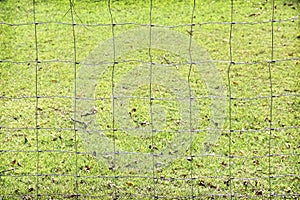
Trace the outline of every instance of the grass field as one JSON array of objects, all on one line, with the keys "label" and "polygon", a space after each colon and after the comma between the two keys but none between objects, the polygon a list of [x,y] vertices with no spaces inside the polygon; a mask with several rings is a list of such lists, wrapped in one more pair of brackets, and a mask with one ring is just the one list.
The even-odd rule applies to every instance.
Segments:
[{"label": "grass field", "polygon": [[[254,198],[295,199],[300,198],[300,123],[300,98],[299,3],[295,1],[276,0],[274,4],[274,20],[272,29],[272,0],[233,1],[233,11],[230,1],[197,1],[193,14],[193,1],[163,1],[153,0],[150,18],[150,1],[110,1],[110,11],[106,0],[76,0],[71,11],[69,1],[49,1],[39,0],[33,5],[32,1],[0,0],[0,199],[177,199],[225,199]],[[151,76],[145,76],[145,84],[139,86],[132,94],[135,98],[128,98],[125,114],[117,109],[122,100],[112,98],[112,91],[127,84],[125,80],[140,80],[134,77],[144,77],[144,71],[135,70],[150,61],[149,50],[145,48],[116,58],[117,64],[108,64],[98,80],[95,90],[95,123],[114,144],[127,152],[137,152],[131,158],[145,153],[158,154],[180,134],[194,134],[193,143],[182,152],[174,152],[170,158],[173,162],[166,167],[155,170],[145,162],[149,168],[146,172],[134,167],[127,170],[108,164],[94,152],[94,148],[102,149],[107,146],[97,147],[97,140],[91,145],[85,145],[89,134],[74,130],[80,125],[73,120],[79,116],[75,111],[75,96],[80,99],[80,93],[75,88],[83,88],[75,84],[83,69],[83,64],[95,49],[100,51],[103,43],[114,36],[119,36],[142,25],[149,24],[151,19],[153,26],[180,33],[198,43],[209,54],[223,81],[226,98],[226,120],[217,141],[211,143],[211,152],[203,153],[203,144],[209,132],[207,128],[213,119],[213,114],[209,106],[212,102],[203,76],[180,55],[160,49],[151,49],[151,61],[157,65],[169,67],[171,71],[161,77],[181,77],[184,82],[189,81],[196,101],[192,101],[193,109],[189,110],[198,119],[190,125],[194,131],[178,132],[181,123],[190,123],[182,119],[180,105],[191,101],[178,100],[173,92],[178,86],[153,84],[150,92],[149,81]],[[165,120],[159,113],[153,117],[150,113],[150,97],[154,97],[151,106],[165,109]],[[111,153],[111,158],[124,157],[122,162],[127,161],[125,155]],[[138,127],[145,132],[132,134],[132,127]],[[112,35],[112,19],[115,24]],[[152,128],[160,130],[154,134]],[[191,28],[191,18],[195,25]]]}]

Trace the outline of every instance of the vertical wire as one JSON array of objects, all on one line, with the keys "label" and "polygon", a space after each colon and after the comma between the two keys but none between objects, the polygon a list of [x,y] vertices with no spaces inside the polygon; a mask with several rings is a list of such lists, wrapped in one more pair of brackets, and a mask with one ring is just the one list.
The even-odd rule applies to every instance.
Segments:
[{"label": "vertical wire", "polygon": [[270,94],[270,104],[269,113],[270,117],[269,122],[269,129],[268,148],[268,171],[269,177],[268,181],[269,187],[269,197],[271,200],[272,194],[271,172],[271,142],[272,130],[273,112],[273,92],[272,73],[272,65],[274,62],[274,22],[275,4],[274,0],[272,0],[272,12],[271,31],[271,62],[268,63],[269,82]]},{"label": "vertical wire", "polygon": [[35,48],[35,72],[35,95],[36,99],[35,106],[35,129],[36,149],[37,153],[36,168],[36,197],[38,200],[39,192],[39,175],[40,177],[39,168],[40,157],[39,142],[39,134],[38,115],[38,109],[39,103],[38,98],[39,100],[38,91],[38,75],[39,59],[38,40],[37,31],[37,27],[38,23],[36,21],[36,13],[35,0],[33,0],[33,12],[34,28]]},{"label": "vertical wire", "polygon": [[[108,8],[110,16],[111,22],[112,41],[113,51],[113,61],[111,78],[111,82],[112,88],[111,92],[112,98],[112,127],[113,135],[114,153],[113,157],[114,159],[113,165],[113,170],[116,166],[116,150],[115,131],[115,95],[114,97],[115,83],[114,77],[115,75],[115,71],[116,57],[115,37],[114,28],[115,24],[113,18],[111,7],[111,2],[112,1],[108,0]],[[117,178],[115,170],[114,171],[114,184],[117,185],[117,183],[116,178]],[[116,187],[114,187],[114,194],[116,197]]]},{"label": "vertical wire", "polygon": [[232,190],[232,173],[231,164],[232,154],[231,156],[232,151],[231,147],[232,135],[233,130],[232,129],[232,105],[232,98],[231,83],[230,74],[231,66],[234,64],[233,59],[233,49],[232,51],[233,46],[232,44],[233,26],[234,22],[233,21],[233,17],[234,11],[233,13],[234,5],[233,0],[231,0],[230,17],[230,25],[229,44],[229,50],[230,62],[228,68],[227,76],[228,80],[229,106],[228,104],[229,114],[229,126],[228,151],[228,158],[229,176],[229,183],[230,195],[230,199],[234,198],[233,197]]},{"label": "vertical wire", "polygon": [[[152,41],[152,16],[153,4],[152,0],[150,0],[149,17],[149,44],[148,53],[150,65],[149,74],[149,101],[150,109],[149,107],[150,115],[151,133],[151,142],[152,147],[154,147],[154,133],[153,114],[153,109],[152,105],[153,101],[152,92],[152,82],[153,78],[152,75],[153,71],[152,67],[153,63],[151,51]],[[152,161],[153,167],[152,165],[153,184],[153,197],[156,198],[156,181],[155,166],[155,162],[154,149],[155,148],[151,148],[152,157]]]},{"label": "vertical wire", "polygon": [[195,24],[193,23],[194,21],[194,16],[196,4],[196,0],[193,1],[193,6],[191,20],[190,32],[189,43],[189,48],[188,46],[190,63],[188,75],[189,100],[189,118],[190,144],[190,150],[191,160],[190,164],[191,174],[191,178],[192,182],[191,187],[191,192],[192,198],[194,198],[194,194],[193,179],[193,139],[192,120],[192,98],[191,79],[191,73],[193,65],[192,61],[193,62],[191,50],[192,42],[193,28]]},{"label": "vertical wire", "polygon": [[78,176],[79,178],[78,171],[78,155],[77,138],[76,119],[76,102],[77,92],[76,94],[77,89],[76,85],[77,75],[77,69],[76,71],[77,65],[77,59],[76,44],[75,23],[74,16],[73,11],[74,13],[74,4],[73,0],[70,0],[70,9],[72,24],[72,28],[73,44],[74,62],[74,108],[74,112],[73,116],[74,120],[73,126],[74,128],[75,152],[76,159],[75,161],[76,169],[75,173],[76,175],[75,190],[76,194],[76,198],[77,200],[79,196],[78,191]]}]

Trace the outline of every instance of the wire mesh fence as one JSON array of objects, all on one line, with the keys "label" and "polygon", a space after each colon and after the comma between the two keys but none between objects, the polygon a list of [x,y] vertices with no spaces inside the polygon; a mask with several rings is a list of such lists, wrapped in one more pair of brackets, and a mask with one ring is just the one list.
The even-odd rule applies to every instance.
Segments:
[{"label": "wire mesh fence", "polygon": [[0,199],[157,199],[181,199],[296,198],[300,197],[299,178],[299,127],[300,88],[299,75],[299,17],[298,13],[299,3],[295,1],[158,1],[90,1],[34,1],[0,1],[1,16],[0,25],[1,42],[0,63],[0,142]]}]

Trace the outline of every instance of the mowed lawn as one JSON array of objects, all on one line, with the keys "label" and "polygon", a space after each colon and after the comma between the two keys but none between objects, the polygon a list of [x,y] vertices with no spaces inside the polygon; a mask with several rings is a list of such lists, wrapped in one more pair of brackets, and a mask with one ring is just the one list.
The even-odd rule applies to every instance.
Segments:
[{"label": "mowed lawn", "polygon": [[[229,199],[250,198],[265,199],[271,197],[275,199],[300,198],[300,138],[300,98],[299,3],[294,0],[276,0],[274,4],[271,0],[236,1],[204,0],[189,1],[185,0],[153,1],[118,0],[112,1],[99,0],[53,1],[22,1],[0,0],[0,199],[189,199]],[[218,71],[224,87],[223,104],[224,116],[220,110],[213,112],[210,106],[216,97],[211,97],[205,75],[181,55],[164,49],[139,49],[128,53],[118,45],[113,49],[113,37],[128,38],[136,36],[126,34],[135,29],[145,30],[151,24],[156,28],[177,33],[192,40],[208,53],[202,58]],[[107,156],[113,160],[120,158],[122,166],[107,162],[96,149],[103,149],[106,144],[102,139],[92,141],[87,133],[78,128],[82,125],[76,119],[81,108],[76,107],[81,96],[78,88],[84,88],[79,81],[84,65],[95,51],[108,54],[112,52],[102,52],[108,41],[112,41],[111,50],[127,53],[104,65],[105,69],[98,77],[92,101],[95,106],[92,111],[94,123],[101,129],[100,135],[104,135],[118,149],[124,150]],[[155,77],[176,77],[189,85],[183,88],[192,88],[194,100],[176,98],[176,85],[164,81],[165,85],[156,84]],[[210,133],[208,128],[217,116],[224,117],[224,124],[218,130],[217,138],[209,143],[210,151],[203,151],[204,144]],[[145,77],[145,82],[141,84],[123,101],[113,97],[121,86],[144,79],[138,77]],[[185,132],[178,131],[183,123],[188,123],[181,116],[180,104],[191,105],[189,113],[197,120],[191,123],[192,130]],[[174,151],[168,155],[172,161],[165,167],[156,167],[155,160],[160,158],[162,149],[175,146],[182,151]],[[145,74],[144,66],[149,67],[149,61],[155,66],[166,67],[166,72]],[[182,134],[194,135],[188,146],[175,140]],[[134,162],[140,158],[143,164],[124,170],[127,158]],[[134,132],[127,122],[141,130],[159,129],[157,132]],[[164,114],[152,115],[156,108],[164,109]],[[125,112],[117,110],[123,102],[126,107]],[[150,159],[144,162],[141,155],[150,155]],[[179,38],[173,47],[182,47]],[[126,152],[131,152],[130,156],[126,157]],[[154,81],[150,88],[150,80]]]}]

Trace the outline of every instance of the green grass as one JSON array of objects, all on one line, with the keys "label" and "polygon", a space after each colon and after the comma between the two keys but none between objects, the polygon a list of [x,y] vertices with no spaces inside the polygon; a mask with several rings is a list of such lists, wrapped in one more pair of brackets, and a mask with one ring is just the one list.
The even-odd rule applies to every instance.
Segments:
[{"label": "green grass", "polygon": [[[67,198],[90,199],[152,199],[156,196],[167,199],[195,197],[201,199],[237,198],[267,198],[271,193],[274,199],[291,198],[299,198],[300,145],[299,136],[300,107],[299,26],[299,3],[295,1],[275,1],[274,19],[283,21],[274,23],[274,41],[272,49],[272,27],[270,22],[272,14],[272,1],[234,1],[233,22],[250,22],[232,24],[232,59],[236,64],[231,65],[229,75],[230,47],[230,1],[197,1],[194,16],[193,39],[209,53],[222,77],[227,89],[227,118],[220,137],[212,146],[210,154],[199,156],[212,115],[209,105],[211,100],[203,97],[208,95],[205,83],[197,71],[191,70],[191,85],[198,100],[194,107],[199,109],[197,116],[199,120],[195,125],[196,129],[204,130],[196,133],[192,147],[178,156],[171,165],[156,171],[142,172],[137,169],[125,171],[115,169],[92,154],[91,148],[84,145],[83,134],[74,131],[74,60],[74,42],[69,1],[36,1],[35,9],[37,25],[38,57],[41,62],[36,66],[36,51],[32,1],[0,1],[0,23],[0,42],[0,147],[0,199],[62,199]],[[104,134],[115,141],[117,146],[126,151],[145,153],[157,153],[175,138],[180,124],[179,101],[170,100],[175,97],[169,89],[158,85],[153,85],[153,97],[158,98],[168,98],[168,100],[154,100],[152,105],[164,107],[166,114],[166,125],[159,125],[162,131],[152,137],[151,133],[140,136],[132,135],[129,130],[113,132],[111,86],[112,66],[107,66],[107,70],[102,74],[95,91],[97,111],[96,119]],[[98,48],[100,43],[112,37],[110,15],[106,1],[75,1],[75,22],[89,25],[75,25],[77,62],[83,62],[94,49]],[[190,25],[193,6],[192,1],[162,1],[154,0],[152,4],[152,24],[164,26],[172,26],[172,30],[182,33],[189,37]],[[116,36],[139,26],[125,23],[150,24],[149,1],[127,1],[111,1],[113,21],[117,24],[114,28]],[[133,126],[146,127],[151,120],[149,116],[149,99],[133,98],[128,101],[128,112]],[[189,66],[179,55],[156,49],[151,49],[153,62],[161,64],[181,64],[172,68],[187,81]],[[143,64],[136,61],[118,63],[115,67],[114,79],[118,88],[118,83],[130,71]],[[149,62],[148,48],[140,51],[129,53],[116,60],[138,60]],[[149,98],[149,86],[143,85],[133,92],[134,96]],[[272,86],[272,119],[270,116],[271,96],[269,64],[270,59],[277,61],[271,64]],[[121,128],[123,116],[115,116],[115,128]],[[76,72],[80,70],[81,65],[76,65]],[[273,130],[270,135],[270,119]],[[108,24],[105,26],[96,26],[96,24]],[[37,104],[36,93],[40,97]],[[194,160],[186,159],[192,155]],[[154,144],[155,149],[148,148]]]}]

